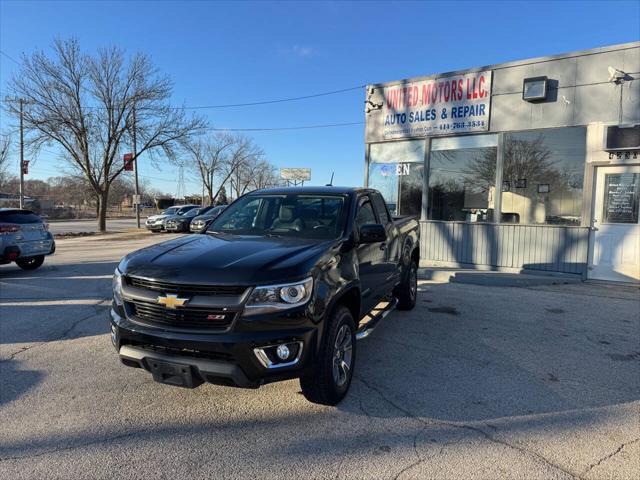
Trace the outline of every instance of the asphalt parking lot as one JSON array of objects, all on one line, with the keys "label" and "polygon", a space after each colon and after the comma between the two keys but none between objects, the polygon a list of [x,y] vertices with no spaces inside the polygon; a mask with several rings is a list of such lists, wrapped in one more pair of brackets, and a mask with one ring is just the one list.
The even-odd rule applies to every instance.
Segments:
[{"label": "asphalt parking lot", "polygon": [[27,273],[14,266],[0,266],[0,478],[448,478],[635,478],[640,468],[640,300],[638,288],[586,284],[516,288],[421,282],[418,306],[413,312],[393,312],[371,336],[359,343],[354,382],[347,398],[335,408],[312,405],[302,397],[297,380],[269,385],[253,391],[206,385],[192,391],[156,384],[147,373],[120,365],[109,340],[107,319],[111,276],[119,258],[129,251],[174,235],[124,235],[59,240],[57,253],[39,270]]}]

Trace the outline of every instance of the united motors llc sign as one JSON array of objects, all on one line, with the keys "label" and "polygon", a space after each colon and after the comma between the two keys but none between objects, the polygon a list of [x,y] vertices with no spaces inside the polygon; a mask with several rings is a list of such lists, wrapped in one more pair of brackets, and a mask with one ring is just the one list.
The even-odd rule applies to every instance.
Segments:
[{"label": "united motors llc sign", "polygon": [[487,71],[400,84],[384,88],[383,121],[383,137],[387,139],[441,135],[469,132],[486,131],[489,127],[492,71]]}]

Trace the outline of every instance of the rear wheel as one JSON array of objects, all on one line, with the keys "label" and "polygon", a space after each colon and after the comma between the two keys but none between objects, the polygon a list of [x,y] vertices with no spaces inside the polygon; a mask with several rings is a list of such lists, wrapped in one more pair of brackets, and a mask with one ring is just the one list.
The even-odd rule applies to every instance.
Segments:
[{"label": "rear wheel", "polygon": [[355,330],[355,323],[349,310],[344,307],[338,307],[330,316],[321,347],[311,372],[300,378],[300,385],[305,398],[311,402],[326,405],[335,405],[343,399],[349,388],[353,373],[356,353]]},{"label": "rear wheel", "polygon": [[44,255],[40,255],[38,256],[30,257],[16,260],[16,264],[21,268],[25,270],[32,270],[36,269],[42,265],[44,261]]},{"label": "rear wheel", "polygon": [[411,310],[415,307],[417,295],[417,272],[418,268],[417,263],[412,259],[408,271],[403,282],[396,287],[396,296],[398,301],[397,308],[400,310]]}]

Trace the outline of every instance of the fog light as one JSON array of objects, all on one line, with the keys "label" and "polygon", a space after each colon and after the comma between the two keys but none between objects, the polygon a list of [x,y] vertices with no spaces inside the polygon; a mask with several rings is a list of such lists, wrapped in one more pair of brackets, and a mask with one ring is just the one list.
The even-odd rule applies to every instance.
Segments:
[{"label": "fog light", "polygon": [[302,341],[294,341],[285,344],[262,346],[264,347],[257,347],[253,349],[255,356],[262,366],[269,369],[285,367],[289,367],[297,364],[300,360],[302,355],[303,343]]},{"label": "fog light", "polygon": [[278,346],[276,351],[278,358],[282,360],[286,360],[289,356],[290,355],[290,351],[288,347],[285,344]]}]

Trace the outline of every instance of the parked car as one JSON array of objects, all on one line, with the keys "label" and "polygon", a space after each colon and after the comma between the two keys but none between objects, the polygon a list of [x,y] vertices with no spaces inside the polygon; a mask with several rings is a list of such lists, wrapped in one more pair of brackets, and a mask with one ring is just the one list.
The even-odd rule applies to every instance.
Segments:
[{"label": "parked car", "polygon": [[411,310],[416,304],[419,254],[417,219],[410,217],[392,219],[380,193],[370,189],[327,187],[261,189],[239,198],[223,211],[203,234],[177,238],[124,256],[114,273],[111,318],[111,339],[123,365],[148,370],[159,383],[194,388],[204,382],[252,388],[271,382],[299,377],[303,394],[309,401],[335,406],[348,392],[356,360],[356,338],[365,338],[391,309]]},{"label": "parked car", "polygon": [[199,233],[205,230],[211,223],[228,205],[219,205],[214,207],[210,207],[206,212],[199,212],[197,216],[191,220],[190,227],[190,231],[193,233]]},{"label": "parked car", "polygon": [[168,208],[158,215],[149,216],[146,220],[145,225],[147,229],[153,232],[158,232],[164,230],[164,221],[167,217],[175,215],[182,215],[188,211],[198,207],[198,205],[184,205],[180,206],[173,206]]},{"label": "parked car", "polygon": [[45,256],[55,253],[55,242],[53,236],[48,230],[48,226],[40,217],[30,210],[11,208],[0,208],[0,265],[14,262],[21,268],[25,270],[34,270],[43,264]]},{"label": "parked car", "polygon": [[189,232],[189,227],[192,220],[195,217],[203,210],[207,210],[209,207],[205,207],[201,208],[196,208],[192,209],[181,215],[176,214],[165,218],[164,221],[164,230],[168,232]]}]

